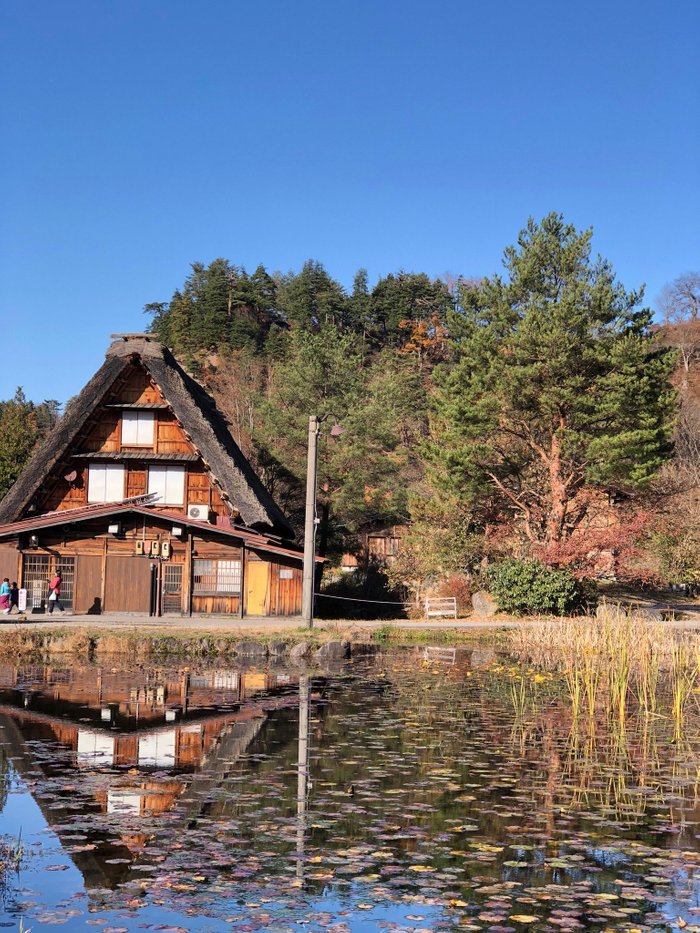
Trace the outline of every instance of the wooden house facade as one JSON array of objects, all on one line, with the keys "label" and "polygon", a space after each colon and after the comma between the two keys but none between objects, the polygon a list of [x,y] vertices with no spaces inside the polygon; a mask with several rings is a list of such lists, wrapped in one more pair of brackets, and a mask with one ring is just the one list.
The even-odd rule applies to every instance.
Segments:
[{"label": "wooden house facade", "polygon": [[50,579],[59,568],[63,577],[62,602],[75,613],[117,612],[289,616],[301,612],[302,553],[291,541],[290,526],[231,436],[210,395],[186,373],[168,350],[146,335],[124,335],[109,348],[104,365],[71,404],[0,505],[0,578],[9,577],[26,590],[28,611],[45,610]]}]

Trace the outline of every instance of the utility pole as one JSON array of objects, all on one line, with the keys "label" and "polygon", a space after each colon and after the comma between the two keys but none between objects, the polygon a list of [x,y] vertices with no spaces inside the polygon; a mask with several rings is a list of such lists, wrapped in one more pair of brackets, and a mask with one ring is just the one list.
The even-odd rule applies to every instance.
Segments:
[{"label": "utility pole", "polygon": [[309,628],[313,628],[315,565],[316,500],[317,472],[317,446],[320,429],[320,420],[318,416],[312,414],[309,418],[308,436],[306,496],[304,538],[302,593],[302,619]]}]

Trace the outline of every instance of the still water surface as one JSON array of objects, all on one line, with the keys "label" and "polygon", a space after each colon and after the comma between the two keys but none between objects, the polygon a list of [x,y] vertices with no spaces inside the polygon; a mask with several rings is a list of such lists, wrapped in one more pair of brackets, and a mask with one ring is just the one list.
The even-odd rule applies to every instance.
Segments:
[{"label": "still water surface", "polygon": [[1,879],[0,926],[13,929],[103,930],[291,931],[590,930],[700,930],[699,840],[700,740],[697,717],[690,715],[684,735],[675,737],[666,718],[630,720],[623,731],[601,722],[575,727],[556,683],[467,656],[453,663],[423,662],[418,654],[395,652],[329,670],[270,667],[124,669],[123,663],[61,667],[0,665],[0,832],[6,842],[23,846],[19,869],[8,865]]}]

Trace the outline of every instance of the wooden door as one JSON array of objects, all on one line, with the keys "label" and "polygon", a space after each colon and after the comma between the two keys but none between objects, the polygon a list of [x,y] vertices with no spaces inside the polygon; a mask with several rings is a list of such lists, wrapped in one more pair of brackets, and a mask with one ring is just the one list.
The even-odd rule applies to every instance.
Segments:
[{"label": "wooden door", "polygon": [[102,583],[101,579],[102,571],[102,558],[98,555],[78,555],[75,576],[74,612],[78,613],[101,614],[102,610]]},{"label": "wooden door", "polygon": [[169,562],[163,562],[162,567],[162,600],[161,604],[163,613],[181,613],[182,609],[182,575],[183,565],[179,563]]},{"label": "wooden door", "polygon": [[59,569],[62,577],[60,601],[62,607],[69,610],[73,610],[75,558],[52,554],[50,555],[30,553],[24,555],[23,576],[23,586],[27,591],[27,609],[31,611],[42,609],[47,610],[49,583]]},{"label": "wooden door", "polygon": [[269,579],[269,563],[262,561],[248,562],[246,569],[246,615],[266,615],[266,609]]},{"label": "wooden door", "polygon": [[144,557],[116,556],[108,555],[106,561],[105,604],[103,608],[105,612],[149,612],[151,588],[151,561]]}]

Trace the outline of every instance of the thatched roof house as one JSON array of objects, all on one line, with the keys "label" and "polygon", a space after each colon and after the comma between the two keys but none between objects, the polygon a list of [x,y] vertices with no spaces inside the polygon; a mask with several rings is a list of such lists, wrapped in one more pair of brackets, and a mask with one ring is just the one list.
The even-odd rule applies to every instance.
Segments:
[{"label": "thatched roof house", "polygon": [[288,522],[231,436],[225,420],[204,388],[183,369],[170,351],[146,334],[117,335],[100,369],[71,403],[56,427],[35,452],[25,470],[0,504],[0,574],[24,581],[32,608],[47,608],[48,577],[61,568],[67,581],[64,596],[73,608],[80,610],[218,612],[255,615],[288,614],[300,612],[301,552],[292,542]]},{"label": "thatched roof house", "polygon": [[72,444],[101,404],[106,394],[134,363],[140,363],[160,389],[165,401],[191,441],[194,451],[202,460],[232,514],[239,517],[246,526],[271,529],[291,537],[291,529],[282,513],[231,436],[224,418],[218,410],[212,397],[182,367],[169,350],[148,335],[127,335],[112,344],[107,352],[104,364],[69,405],[56,427],[37,449],[19,479],[0,503],[0,523],[16,521],[24,515],[52,471],[63,462],[67,468]]}]

